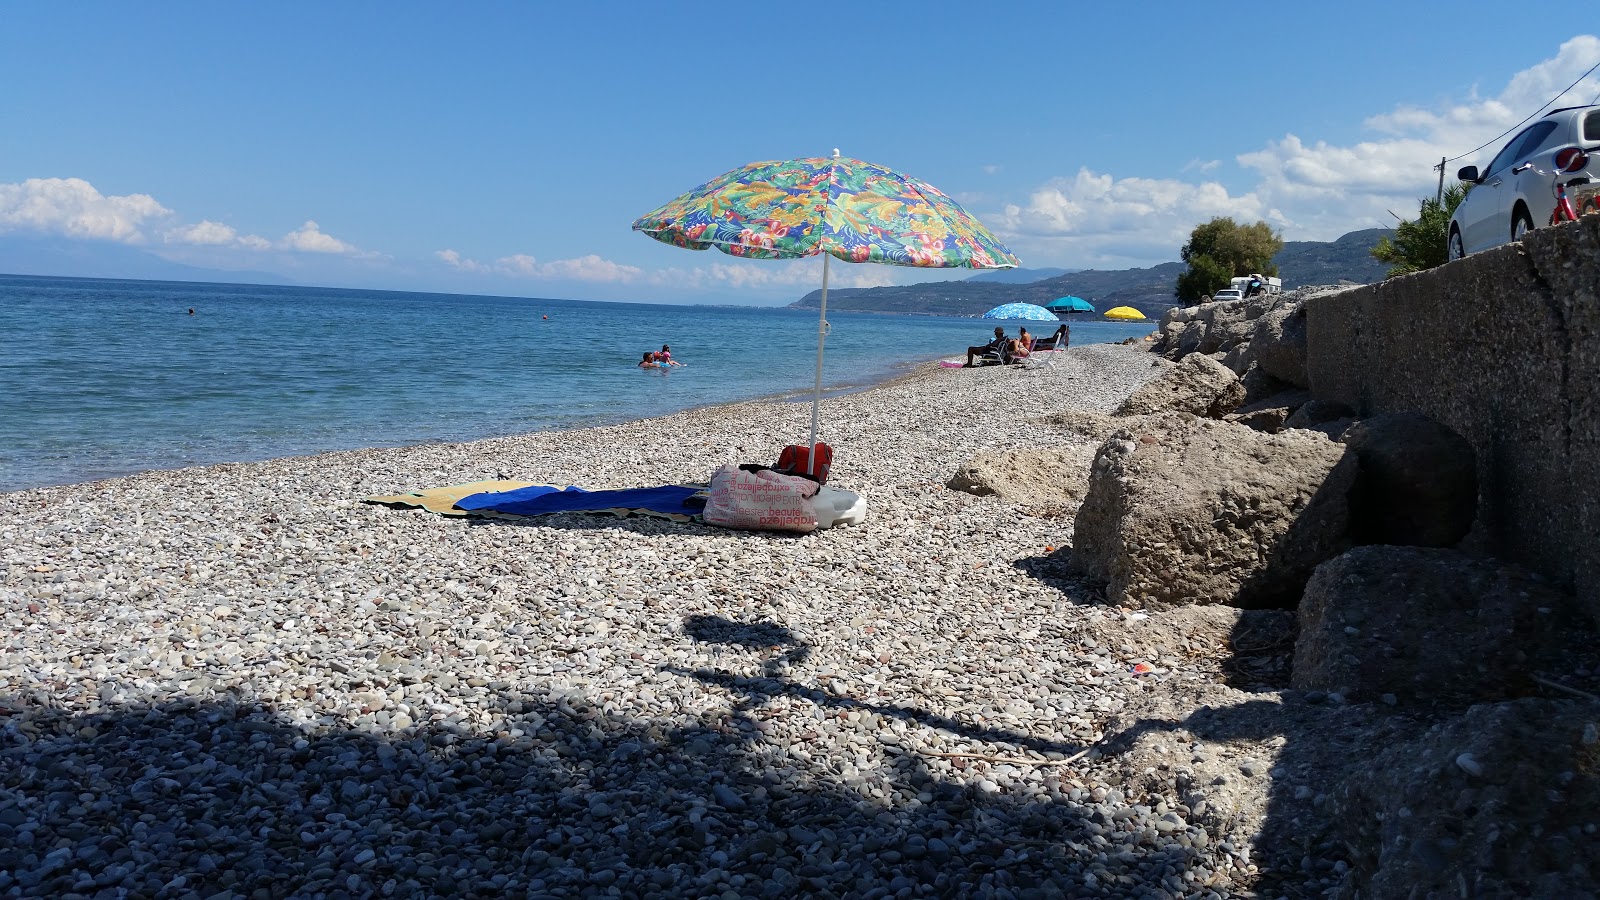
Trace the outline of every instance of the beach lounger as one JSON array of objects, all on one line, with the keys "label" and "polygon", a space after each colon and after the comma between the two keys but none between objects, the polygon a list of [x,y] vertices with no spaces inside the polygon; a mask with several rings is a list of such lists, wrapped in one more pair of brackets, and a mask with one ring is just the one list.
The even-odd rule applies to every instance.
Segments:
[{"label": "beach lounger", "polygon": [[1058,330],[1048,337],[1035,339],[1031,353],[1022,361],[1027,368],[1051,368],[1059,352],[1067,349],[1070,341],[1070,327],[1063,323]]},{"label": "beach lounger", "polygon": [[1063,323],[1055,332],[1047,337],[1035,339],[1033,351],[1058,351],[1067,349],[1070,339],[1070,327]]}]

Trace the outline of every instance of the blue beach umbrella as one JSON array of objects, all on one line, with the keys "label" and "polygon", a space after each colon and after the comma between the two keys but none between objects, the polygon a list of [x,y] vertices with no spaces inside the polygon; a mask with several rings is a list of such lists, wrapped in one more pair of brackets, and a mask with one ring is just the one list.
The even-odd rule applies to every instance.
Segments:
[{"label": "blue beach umbrella", "polygon": [[994,308],[984,313],[981,318],[986,319],[1014,319],[1056,321],[1057,317],[1053,313],[1041,306],[1029,303],[1017,302],[1002,305]]},{"label": "blue beach umbrella", "polygon": [[1095,307],[1084,299],[1076,296],[1065,296],[1045,304],[1045,308],[1057,312],[1096,312]]}]

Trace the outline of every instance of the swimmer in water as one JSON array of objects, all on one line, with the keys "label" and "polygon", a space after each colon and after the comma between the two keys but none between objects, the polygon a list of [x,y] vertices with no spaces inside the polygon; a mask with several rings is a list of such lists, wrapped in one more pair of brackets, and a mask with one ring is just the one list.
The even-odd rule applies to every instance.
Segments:
[{"label": "swimmer in water", "polygon": [[191,316],[195,315],[195,309],[193,308],[189,308],[188,311],[188,315],[192,315]]}]

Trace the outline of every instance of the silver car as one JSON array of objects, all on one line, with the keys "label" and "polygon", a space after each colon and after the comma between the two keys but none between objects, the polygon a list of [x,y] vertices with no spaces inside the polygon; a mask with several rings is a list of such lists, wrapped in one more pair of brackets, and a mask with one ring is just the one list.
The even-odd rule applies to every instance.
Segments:
[{"label": "silver car", "polygon": [[[1452,216],[1448,234],[1450,260],[1520,239],[1536,226],[1549,222],[1556,203],[1554,187],[1558,178],[1568,186],[1600,181],[1600,121],[1600,105],[1553,110],[1513,137],[1483,170],[1471,165],[1458,170],[1458,178],[1472,186]],[[1589,153],[1588,167],[1571,173],[1559,174],[1553,157],[1567,147],[1576,147]]]}]

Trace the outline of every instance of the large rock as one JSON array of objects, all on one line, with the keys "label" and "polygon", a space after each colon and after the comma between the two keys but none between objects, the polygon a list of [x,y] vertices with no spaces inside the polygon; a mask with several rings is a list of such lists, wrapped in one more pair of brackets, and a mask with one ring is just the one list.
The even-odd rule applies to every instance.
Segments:
[{"label": "large rock", "polygon": [[1158,332],[1160,336],[1158,344],[1163,350],[1173,334],[1193,320],[1192,307],[1175,306],[1165,311],[1159,321]]},{"label": "large rock", "polygon": [[1343,898],[1538,898],[1552,900],[1595,899],[1600,881],[1600,833],[1594,826],[1600,805],[1600,708],[1589,702],[1525,699],[1476,707],[1412,740],[1370,747],[1344,784],[1329,793],[1327,804],[1336,844],[1348,849],[1350,870],[1332,896]]},{"label": "large rock", "polygon": [[1205,304],[1198,308],[1195,320],[1204,324],[1205,328],[1200,337],[1197,348],[1197,352],[1210,353],[1229,350],[1237,344],[1250,339],[1255,327],[1254,322],[1247,317],[1246,304],[1240,301]]},{"label": "large rock", "polygon": [[1186,357],[1198,347],[1206,327],[1204,323],[1191,320],[1174,322],[1171,330],[1167,332],[1162,345],[1163,356],[1168,359],[1176,360]]},{"label": "large rock", "polygon": [[1224,355],[1222,363],[1237,374],[1242,376],[1247,373],[1255,362],[1255,357],[1248,339],[1233,345]]},{"label": "large rock", "polygon": [[1311,399],[1299,406],[1283,423],[1285,428],[1311,429],[1339,419],[1352,419],[1356,411],[1341,402]]},{"label": "large rock", "polygon": [[1309,392],[1299,389],[1290,389],[1256,402],[1247,404],[1225,417],[1225,421],[1247,426],[1259,431],[1274,433],[1282,431],[1287,421],[1298,409],[1312,401]]},{"label": "large rock", "polygon": [[1374,546],[1357,548],[1319,566],[1307,585],[1299,608],[1300,632],[1296,644],[1292,682],[1296,688],[1335,691],[1357,700],[1379,699],[1386,693],[1407,704],[1459,704],[1502,697],[1525,682],[1530,655],[1557,645],[1568,600],[1532,575],[1503,563],[1436,548]]},{"label": "large rock", "polygon": [[1294,386],[1271,376],[1261,369],[1259,363],[1253,363],[1241,377],[1241,382],[1246,390],[1245,404],[1252,404],[1294,388]]},{"label": "large rock", "polygon": [[1101,447],[1094,460],[1087,497],[1078,512],[1070,563],[1076,570],[1108,583],[1108,598],[1127,605],[1224,604],[1249,608],[1293,605],[1315,566],[1346,548],[1347,494],[1355,475],[1355,459],[1342,446],[1302,432],[1268,435],[1239,426],[1206,420],[1172,418],[1160,428],[1118,431]]},{"label": "large rock", "polygon": [[1267,375],[1301,388],[1310,388],[1307,367],[1307,340],[1306,315],[1300,303],[1284,300],[1256,320],[1250,342],[1255,361]]},{"label": "large rock", "polygon": [[1359,472],[1351,500],[1351,530],[1354,543],[1444,547],[1455,545],[1470,532],[1476,514],[1478,494],[1476,455],[1470,443],[1450,428],[1419,413],[1398,413],[1369,418],[1352,426],[1341,439],[1358,455]]},{"label": "large rock", "polygon": [[1007,502],[1036,507],[1052,507],[1075,506],[1081,502],[1087,489],[1088,475],[1095,451],[1095,444],[1082,443],[1077,445],[1054,448],[1010,450],[980,453],[961,467],[946,485],[951,489],[982,496],[996,496]]},{"label": "large rock", "polygon": [[1198,353],[1191,353],[1178,364],[1140,387],[1117,410],[1117,415],[1143,415],[1168,411],[1177,411],[1216,418],[1231,412],[1244,401],[1246,391],[1238,376],[1215,360]]}]

